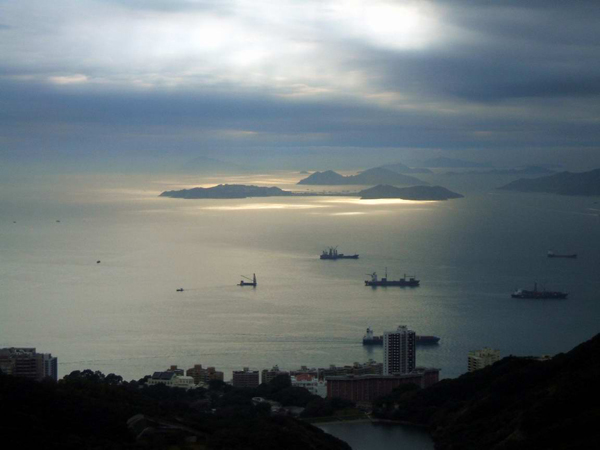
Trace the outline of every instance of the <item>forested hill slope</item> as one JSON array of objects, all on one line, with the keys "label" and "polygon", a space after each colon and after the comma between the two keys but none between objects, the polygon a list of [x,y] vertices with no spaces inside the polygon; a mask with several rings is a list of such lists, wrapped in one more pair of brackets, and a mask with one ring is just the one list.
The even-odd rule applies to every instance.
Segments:
[{"label": "forested hill slope", "polygon": [[511,357],[505,358],[492,366],[454,379],[444,380],[424,390],[404,388],[378,402],[377,416],[421,424],[429,427],[436,444],[436,449],[445,450],[453,449],[532,450],[600,448],[600,405],[597,401],[600,396],[600,334],[565,354],[560,354],[548,361]]}]

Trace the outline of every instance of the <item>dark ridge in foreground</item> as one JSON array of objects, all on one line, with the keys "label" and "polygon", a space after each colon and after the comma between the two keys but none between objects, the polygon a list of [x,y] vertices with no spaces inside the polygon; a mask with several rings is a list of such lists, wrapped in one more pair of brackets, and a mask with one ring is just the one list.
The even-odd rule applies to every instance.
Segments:
[{"label": "dark ridge in foreground", "polygon": [[445,200],[464,197],[462,195],[451,191],[441,186],[416,186],[404,188],[399,188],[387,185],[380,185],[361,191],[357,194],[363,199],[372,199],[397,198],[407,200],[426,201],[441,200]]},{"label": "dark ridge in foreground", "polygon": [[167,191],[160,194],[160,196],[173,198],[194,199],[221,199],[225,198],[230,199],[237,198],[260,197],[283,196],[292,196],[291,192],[282,190],[276,187],[265,187],[242,185],[221,185],[208,188],[196,188],[173,191]]},{"label": "dark ridge in foreground", "polygon": [[600,196],[600,169],[596,169],[591,171],[579,173],[563,172],[548,176],[532,179],[519,179],[499,188],[503,190],[526,192],[553,193],[553,194],[579,196]]},{"label": "dark ridge in foreground", "polygon": [[376,415],[383,418],[406,421],[427,426],[431,432],[438,450],[470,449],[509,450],[587,449],[600,448],[600,405],[593,398],[600,398],[600,334],[565,354],[560,354],[547,361],[541,361],[531,358],[507,357],[489,367],[454,379],[444,380],[426,389],[407,388],[399,389],[389,396],[378,399],[376,406]]},{"label": "dark ridge in foreground", "polygon": [[308,177],[299,181],[297,184],[302,185],[376,185],[380,184],[399,185],[426,185],[427,183],[417,178],[410,176],[401,174],[385,168],[379,167],[366,170],[356,175],[347,176],[343,176],[335,172],[330,170],[323,172],[315,172]]},{"label": "dark ridge in foreground", "polygon": [[[41,382],[0,374],[0,397],[5,414],[0,424],[3,448],[66,449],[103,449],[242,450],[307,450],[351,450],[346,443],[305,422],[284,415],[271,415],[270,406],[265,403],[254,405],[252,397],[264,392],[277,394],[274,388],[263,387],[262,391],[232,387],[224,384],[189,390],[168,387],[164,385],[146,386],[139,381],[124,382],[120,376],[85,370],[72,372],[57,383],[51,380]],[[305,391],[305,397],[313,397],[306,391],[300,388],[287,387],[277,391],[289,395],[284,400],[297,401],[296,389]]]}]

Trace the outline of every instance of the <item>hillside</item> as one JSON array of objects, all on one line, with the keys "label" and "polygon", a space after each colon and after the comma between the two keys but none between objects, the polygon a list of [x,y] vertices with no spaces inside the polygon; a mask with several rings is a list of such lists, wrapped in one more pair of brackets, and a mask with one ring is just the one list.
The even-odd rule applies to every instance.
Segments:
[{"label": "hillside", "polygon": [[161,197],[166,197],[188,199],[229,199],[255,197],[288,196],[292,195],[291,192],[282,190],[276,187],[265,187],[242,185],[229,185],[228,184],[215,186],[210,188],[196,188],[173,191],[166,191],[160,194]]},{"label": "hillside", "polygon": [[560,354],[548,361],[541,362],[533,359],[512,357],[505,358],[492,366],[454,379],[444,380],[424,390],[403,388],[377,402],[377,416],[401,420],[428,426],[439,450],[462,449],[518,450],[581,449],[599,448],[600,434],[597,424],[600,419],[600,405],[591,399],[600,398],[600,334],[565,354]]},{"label": "hillside", "polygon": [[251,399],[259,394],[277,393],[294,405],[298,400],[297,389],[303,390],[305,401],[313,398],[305,389],[283,387],[276,392],[274,388],[253,389],[235,388],[224,384],[189,390],[168,387],[164,385],[146,386],[137,381],[126,382],[119,376],[86,370],[73,372],[58,382],[48,381],[40,382],[0,374],[0,396],[3,408],[7,413],[0,424],[4,448],[75,449],[150,449],[259,450],[282,449],[349,450],[349,445],[304,422],[282,415],[271,414],[268,404],[254,404]]},{"label": "hillside", "polygon": [[591,171],[579,173],[563,172],[548,176],[532,179],[519,179],[499,188],[499,189],[506,190],[524,192],[539,192],[563,195],[592,196],[600,196],[600,169],[596,169]]},{"label": "hillside", "polygon": [[380,184],[395,185],[426,185],[427,183],[417,178],[395,172],[394,171],[379,167],[366,170],[356,175],[347,176],[343,176],[331,170],[324,172],[315,172],[308,177],[298,182],[299,185],[376,185]]},{"label": "hillside", "polygon": [[457,198],[462,198],[463,196],[440,186],[415,186],[404,188],[399,188],[387,185],[379,185],[359,192],[358,195],[363,199],[400,198],[398,199],[427,201],[428,200],[445,200]]}]

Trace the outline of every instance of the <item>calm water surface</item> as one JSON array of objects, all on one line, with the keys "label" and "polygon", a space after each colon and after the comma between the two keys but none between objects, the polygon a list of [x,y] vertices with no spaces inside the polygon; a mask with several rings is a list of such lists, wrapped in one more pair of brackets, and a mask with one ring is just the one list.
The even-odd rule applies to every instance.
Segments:
[{"label": "calm water surface", "polygon": [[[285,369],[383,359],[381,349],[363,348],[360,341],[367,325],[378,333],[404,323],[421,334],[435,334],[442,338],[439,346],[417,349],[418,364],[442,368],[442,377],[456,377],[466,371],[467,351],[487,346],[500,349],[503,355],[540,355],[566,351],[597,333],[600,314],[600,248],[598,199],[504,193],[488,189],[469,190],[469,183],[464,183],[466,198],[445,202],[363,201],[354,198],[320,197],[231,200],[182,200],[157,197],[161,191],[211,183],[210,179],[140,176],[73,176],[30,183],[5,183],[0,194],[0,274],[1,290],[0,346],[32,346],[59,357],[59,377],[77,369],[88,368],[135,379],[175,364],[186,369],[194,364],[210,365],[229,373],[245,366],[260,370],[276,364]],[[413,289],[364,287],[365,274],[376,271],[382,276],[387,266],[390,278],[416,274],[423,286]],[[548,288],[570,292],[569,300],[522,300],[509,298],[515,288],[530,288],[536,281]],[[278,174],[226,181],[292,186],[300,175]],[[361,254],[359,260],[319,261],[318,254],[329,245],[338,245],[341,252]],[[237,287],[241,275],[257,274],[259,285],[256,289]],[[546,258],[547,250],[579,253],[578,260]]]},{"label": "calm water surface", "polygon": [[396,450],[400,449],[407,450],[434,450],[433,441],[425,431],[418,428],[400,425],[365,422],[361,423],[335,423],[319,425],[319,427],[328,433],[345,441],[351,446],[353,450]]}]

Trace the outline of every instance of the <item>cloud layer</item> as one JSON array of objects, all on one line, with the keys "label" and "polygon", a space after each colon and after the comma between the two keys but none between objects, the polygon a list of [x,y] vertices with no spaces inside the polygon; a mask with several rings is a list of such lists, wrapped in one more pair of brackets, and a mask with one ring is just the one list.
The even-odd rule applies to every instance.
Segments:
[{"label": "cloud layer", "polygon": [[283,152],[290,148],[329,151],[334,148],[455,150],[462,149],[480,150],[488,158],[500,158],[507,148],[529,151],[544,148],[573,153],[580,148],[595,151],[600,136],[598,95],[600,91],[600,5],[587,1],[564,2],[538,1],[372,1],[344,0],[298,1],[121,0],[103,1],[81,0],[9,0],[0,2],[0,159],[39,154],[98,155],[174,152],[185,156],[207,151],[214,156],[229,149],[262,148]]}]

